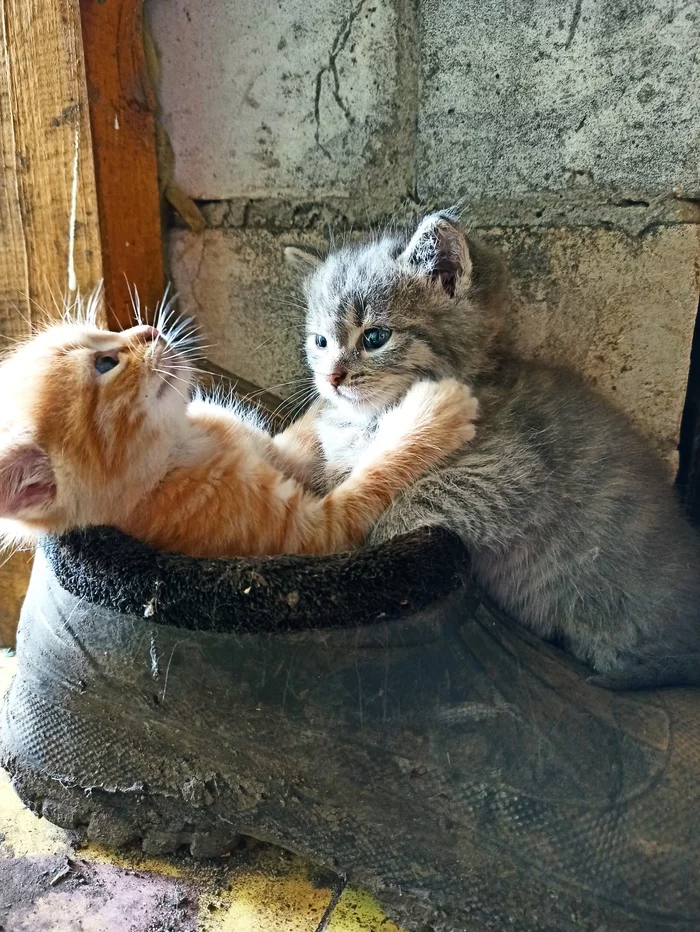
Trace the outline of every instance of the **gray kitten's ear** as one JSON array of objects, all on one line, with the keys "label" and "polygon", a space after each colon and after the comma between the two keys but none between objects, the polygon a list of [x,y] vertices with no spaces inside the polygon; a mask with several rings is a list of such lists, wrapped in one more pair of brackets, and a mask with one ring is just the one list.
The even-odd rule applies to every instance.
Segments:
[{"label": "gray kitten's ear", "polygon": [[428,215],[422,220],[403,253],[399,256],[399,260],[418,272],[435,281],[439,281],[445,291],[450,297],[454,297],[457,289],[470,284],[472,265],[467,239],[456,218],[448,211]]},{"label": "gray kitten's ear", "polygon": [[322,259],[314,252],[291,246],[287,246],[284,250],[285,261],[294,269],[305,274],[309,274],[322,263]]}]

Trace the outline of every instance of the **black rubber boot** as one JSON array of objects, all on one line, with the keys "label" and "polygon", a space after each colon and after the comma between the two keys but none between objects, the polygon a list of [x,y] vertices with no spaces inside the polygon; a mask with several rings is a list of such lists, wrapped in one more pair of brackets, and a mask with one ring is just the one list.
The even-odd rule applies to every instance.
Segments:
[{"label": "black rubber boot", "polygon": [[427,530],[359,553],[322,558],[210,561],[160,554],[113,531],[100,529],[48,543],[37,559],[20,627],[17,672],[2,713],[2,757],[24,802],[51,820],[113,847],[139,841],[148,852],[169,852],[185,844],[200,857],[224,853],[242,832],[298,852],[373,892],[387,912],[407,929],[632,932],[700,929],[700,697],[693,691],[617,694],[589,685],[585,669],[495,613],[470,587],[460,543],[444,532]]}]

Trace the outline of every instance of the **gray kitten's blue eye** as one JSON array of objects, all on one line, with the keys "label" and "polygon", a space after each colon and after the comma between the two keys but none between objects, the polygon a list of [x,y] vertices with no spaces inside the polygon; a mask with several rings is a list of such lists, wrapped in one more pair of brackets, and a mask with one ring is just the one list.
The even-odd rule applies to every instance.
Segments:
[{"label": "gray kitten's blue eye", "polygon": [[107,354],[95,356],[94,365],[95,370],[99,375],[104,374],[118,366],[119,362],[119,356]]},{"label": "gray kitten's blue eye", "polygon": [[380,348],[386,344],[392,334],[391,329],[381,328],[369,328],[364,331],[362,339],[365,350],[370,351]]},{"label": "gray kitten's blue eye", "polygon": [[324,336],[317,334],[315,337],[315,343],[318,348],[323,349],[327,347],[327,340]]}]

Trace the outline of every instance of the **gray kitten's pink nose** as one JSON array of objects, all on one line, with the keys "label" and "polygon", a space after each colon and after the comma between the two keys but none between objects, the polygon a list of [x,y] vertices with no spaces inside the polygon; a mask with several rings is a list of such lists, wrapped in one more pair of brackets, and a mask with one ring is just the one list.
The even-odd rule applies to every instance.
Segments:
[{"label": "gray kitten's pink nose", "polygon": [[342,384],[348,374],[348,370],[342,367],[338,367],[331,372],[327,377],[329,383],[335,388]]}]

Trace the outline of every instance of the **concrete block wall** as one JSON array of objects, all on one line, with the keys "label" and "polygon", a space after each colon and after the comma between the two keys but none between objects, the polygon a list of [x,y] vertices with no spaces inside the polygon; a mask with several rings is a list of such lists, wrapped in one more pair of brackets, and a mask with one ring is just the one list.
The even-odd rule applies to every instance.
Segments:
[{"label": "concrete block wall", "polygon": [[666,459],[674,461],[697,303],[700,256],[700,83],[700,5],[673,0],[591,0],[506,2],[497,0],[146,0],[147,18],[160,56],[162,121],[174,147],[176,181],[198,201],[208,223],[204,233],[193,233],[175,220],[170,235],[171,272],[185,308],[196,312],[215,346],[211,360],[235,374],[284,396],[302,386],[291,381],[304,376],[300,353],[301,314],[294,276],[283,266],[281,249],[288,242],[324,245],[329,228],[360,233],[372,225],[428,207],[459,203],[475,231],[505,252],[513,284],[513,313],[519,347],[527,354],[570,363],[588,375],[634,419]]}]

